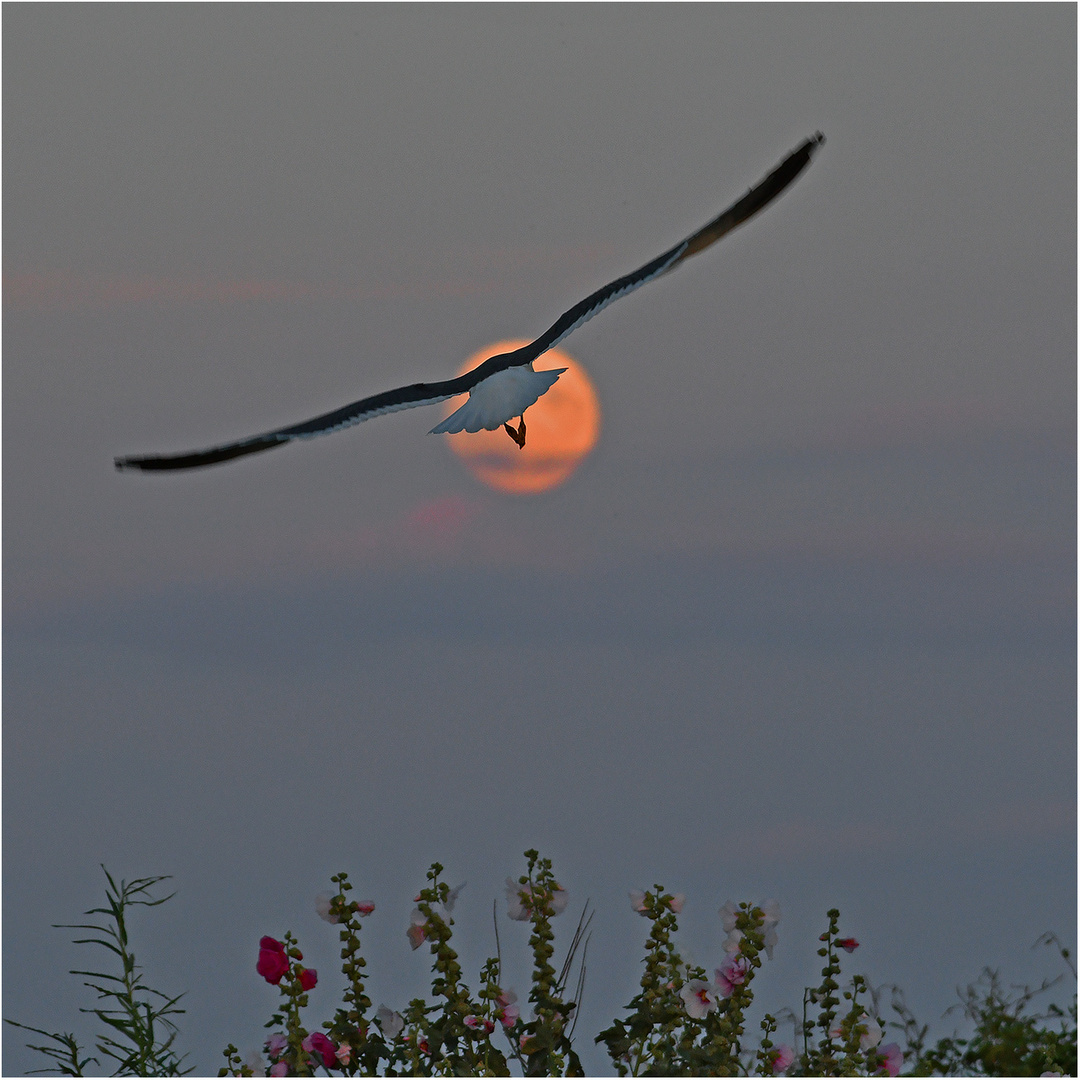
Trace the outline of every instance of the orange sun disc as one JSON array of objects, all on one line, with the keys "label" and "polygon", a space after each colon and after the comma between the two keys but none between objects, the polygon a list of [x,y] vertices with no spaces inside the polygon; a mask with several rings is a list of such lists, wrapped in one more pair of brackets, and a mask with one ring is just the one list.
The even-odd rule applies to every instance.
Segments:
[{"label": "orange sun disc", "polygon": [[[526,445],[520,449],[503,429],[473,433],[462,432],[446,436],[453,450],[482,482],[499,491],[517,494],[537,493],[554,487],[566,481],[597,443],[600,429],[600,406],[594,387],[581,365],[560,349],[551,349],[533,364],[537,371],[563,367],[568,368],[548,391],[526,410]],[[512,351],[529,343],[526,339],[500,341],[473,354],[463,365],[458,374],[464,374],[491,356]],[[449,416],[461,403],[461,397],[449,401],[443,415]]]}]

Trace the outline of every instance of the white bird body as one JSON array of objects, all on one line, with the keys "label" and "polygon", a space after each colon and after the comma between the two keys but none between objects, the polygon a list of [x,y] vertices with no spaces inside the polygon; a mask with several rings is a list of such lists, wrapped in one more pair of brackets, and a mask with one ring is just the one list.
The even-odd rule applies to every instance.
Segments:
[{"label": "white bird body", "polygon": [[475,433],[481,430],[497,430],[513,418],[518,417],[553,385],[566,368],[535,371],[530,363],[522,366],[506,368],[482,380],[470,391],[467,401],[444,421],[431,430],[431,434],[466,432]]},{"label": "white bird body", "polygon": [[[490,357],[470,371],[455,378],[433,383],[415,383],[365,398],[306,421],[204,450],[174,454],[129,456],[114,459],[120,470],[171,471],[204,467],[334,432],[388,413],[437,403],[468,392],[466,402],[431,433],[477,432],[482,429],[495,430],[502,426],[521,448],[526,436],[523,412],[541,397],[566,369],[535,371],[532,363],[584,323],[623,296],[670,272],[680,263],[707,248],[766,207],[800,175],[824,140],[819,132],[802,143],[762,181],[715,218],[667,251],[634,271],[607,284],[567,310],[540,337],[513,352]],[[515,416],[521,419],[516,430],[507,422]]]}]

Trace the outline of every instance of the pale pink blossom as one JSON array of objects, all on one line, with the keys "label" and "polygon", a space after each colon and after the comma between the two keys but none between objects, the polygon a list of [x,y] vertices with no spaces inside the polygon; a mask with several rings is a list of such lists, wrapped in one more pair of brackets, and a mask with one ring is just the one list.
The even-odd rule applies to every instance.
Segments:
[{"label": "pale pink blossom", "polygon": [[270,1035],[266,1040],[264,1045],[267,1052],[271,1057],[278,1057],[288,1047],[288,1037],[283,1033],[278,1032]]},{"label": "pale pink blossom", "polygon": [[750,968],[749,960],[742,955],[734,956],[729,955],[722,961],[720,966],[715,972],[716,985],[719,995],[724,998],[730,997],[736,986],[743,984]]},{"label": "pale pink blossom", "polygon": [[633,890],[629,892],[630,903],[633,910],[643,916],[647,916],[647,910],[645,902],[645,892],[638,890]]},{"label": "pale pink blossom", "polygon": [[717,1009],[718,1005],[715,985],[703,980],[695,979],[687,983],[680,992],[688,1015],[695,1019],[700,1019]]},{"label": "pale pink blossom", "polygon": [[866,1031],[860,1038],[860,1046],[863,1051],[871,1049],[877,1046],[883,1035],[882,1029],[874,1017],[869,1015],[865,1015],[861,1017],[859,1022],[866,1027]]},{"label": "pale pink blossom", "polygon": [[777,1074],[784,1073],[793,1064],[795,1057],[795,1053],[792,1047],[786,1044],[781,1044],[775,1049],[772,1064],[772,1073]]},{"label": "pale pink blossom", "polygon": [[371,914],[375,909],[375,903],[369,900],[354,902],[354,907],[360,917],[365,917]]},{"label": "pale pink blossom", "polygon": [[335,1052],[335,1056],[342,1067],[346,1067],[350,1064],[352,1050],[351,1046],[347,1043],[339,1043]]},{"label": "pale pink blossom", "polygon": [[678,893],[671,896],[668,905],[671,911],[676,914],[681,913],[685,902],[685,898],[684,894]]},{"label": "pale pink blossom", "polygon": [[901,1048],[897,1043],[893,1042],[879,1047],[878,1051],[884,1059],[883,1069],[887,1075],[893,1077],[898,1075],[903,1065],[904,1054]]},{"label": "pale pink blossom", "polygon": [[415,908],[410,915],[410,925],[407,930],[407,935],[413,950],[416,950],[425,941],[425,930],[427,921],[427,917],[421,912],[419,908]]},{"label": "pale pink blossom", "polygon": [[463,1024],[473,1030],[482,1031],[486,1034],[490,1034],[494,1029],[494,1024],[488,1020],[471,1014],[463,1018]]},{"label": "pale pink blossom", "polygon": [[323,920],[332,924],[336,924],[340,921],[338,916],[332,913],[331,909],[332,905],[332,899],[326,893],[320,893],[315,900],[315,907],[317,915]]},{"label": "pale pink blossom", "polygon": [[377,1010],[375,1019],[384,1035],[387,1039],[394,1040],[404,1027],[404,1019],[400,1013],[390,1010],[385,1004],[381,1004]]},{"label": "pale pink blossom", "polygon": [[280,1077],[287,1076],[289,1067],[287,1061],[278,1061],[269,1069],[269,1075],[275,1077]]},{"label": "pale pink blossom", "polygon": [[513,1028],[520,1015],[520,1010],[517,1004],[517,994],[512,990],[502,991],[496,1000],[501,1010],[496,1016],[506,1029]]},{"label": "pale pink blossom", "polygon": [[736,929],[732,929],[727,935],[722,944],[725,952],[730,955],[734,955],[740,953],[743,936],[743,931]]}]

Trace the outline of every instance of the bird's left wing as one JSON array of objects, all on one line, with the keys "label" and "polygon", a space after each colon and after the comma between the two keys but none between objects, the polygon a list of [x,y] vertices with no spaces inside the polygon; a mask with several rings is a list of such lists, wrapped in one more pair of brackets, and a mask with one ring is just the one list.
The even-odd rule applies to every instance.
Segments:
[{"label": "bird's left wing", "polygon": [[166,455],[130,456],[115,458],[117,470],[163,471],[191,469],[215,464],[282,446],[289,442],[330,433],[388,413],[439,402],[469,391],[482,377],[475,370],[453,379],[432,383],[417,383],[368,397],[301,423],[203,450]]},{"label": "bird's left wing", "polygon": [[[824,137],[819,131],[806,140],[758,184],[732,205],[693,234],[638,269],[604,286],[568,310],[539,338],[510,355],[515,365],[531,362],[566,338],[572,332],[616,300],[664,274],[686,259],[704,250],[764,208],[784,191],[810,163],[813,154],[824,141]],[[504,357],[497,357],[503,366],[509,366]]]}]

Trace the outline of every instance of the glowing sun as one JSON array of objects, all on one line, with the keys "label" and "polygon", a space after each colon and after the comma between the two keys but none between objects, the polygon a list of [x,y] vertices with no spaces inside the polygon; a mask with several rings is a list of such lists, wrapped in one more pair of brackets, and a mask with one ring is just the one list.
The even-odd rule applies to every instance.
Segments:
[{"label": "glowing sun", "polygon": [[[534,366],[539,370],[563,367],[567,368],[555,384],[526,411],[527,436],[525,446],[519,449],[503,430],[453,434],[446,436],[453,450],[482,482],[499,491],[517,494],[537,493],[564,483],[595,446],[600,432],[600,406],[594,387],[581,365],[559,348],[544,353]],[[530,343],[522,339],[497,342],[470,356],[461,367],[459,374],[469,371],[490,356],[514,350]],[[460,398],[447,403],[445,415],[449,415],[461,402]]]}]

